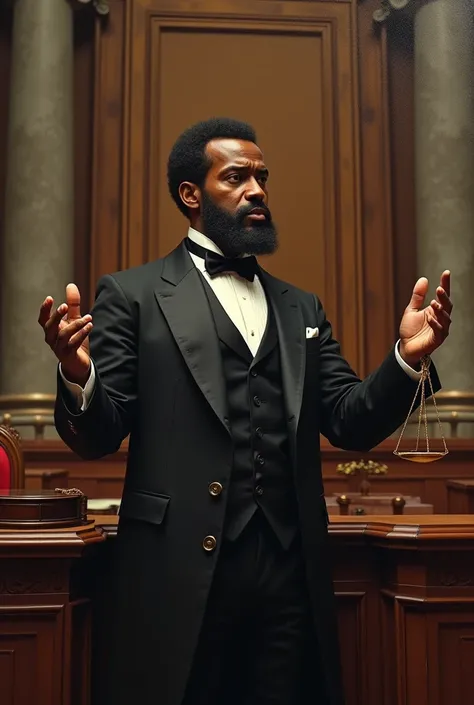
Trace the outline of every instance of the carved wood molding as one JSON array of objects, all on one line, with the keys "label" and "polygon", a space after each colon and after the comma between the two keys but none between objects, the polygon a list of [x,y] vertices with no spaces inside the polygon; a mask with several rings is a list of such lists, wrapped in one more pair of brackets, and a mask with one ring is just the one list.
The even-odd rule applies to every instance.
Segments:
[{"label": "carved wood molding", "polygon": [[470,515],[434,515],[418,516],[405,517],[401,523],[396,516],[392,519],[376,516],[366,519],[332,516],[329,528],[330,538],[359,537],[364,536],[366,541],[389,550],[397,550],[401,548],[408,550],[420,551],[421,545],[426,547],[434,545],[444,550],[451,550],[455,548],[472,551],[471,543],[474,539],[474,524]]},{"label": "carved wood molding", "polygon": [[53,593],[66,593],[69,589],[69,562],[59,563],[53,559],[40,561],[33,559],[27,561],[16,558],[5,562],[5,567],[0,579],[0,595],[15,595]]},{"label": "carved wood molding", "polygon": [[[107,537],[103,523],[98,524],[94,521],[84,526],[39,531],[35,530],[31,531],[23,529],[5,529],[0,532],[0,559],[5,567],[8,561],[19,561],[26,566],[25,558],[31,559],[33,557],[42,561],[56,556],[56,550],[62,561],[68,561],[79,558],[94,544],[102,543]],[[109,524],[116,517],[107,515],[105,525]],[[0,579],[0,593],[4,586],[3,573]],[[56,570],[53,575],[56,582]]]}]

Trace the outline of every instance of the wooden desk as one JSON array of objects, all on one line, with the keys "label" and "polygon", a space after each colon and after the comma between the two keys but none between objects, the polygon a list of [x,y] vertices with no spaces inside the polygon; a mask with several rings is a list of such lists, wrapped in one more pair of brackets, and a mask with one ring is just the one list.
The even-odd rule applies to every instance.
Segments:
[{"label": "wooden desk", "polygon": [[90,659],[91,605],[77,569],[84,563],[94,546],[105,541],[106,533],[93,524],[77,529],[30,531],[0,530],[0,705],[90,705]]},{"label": "wooden desk", "polygon": [[[467,515],[431,515],[399,517],[333,517],[330,530],[347,705],[469,705],[474,702],[471,672],[474,666],[474,519]],[[113,548],[117,517],[104,515],[85,528],[35,533],[0,531],[0,673],[1,705],[106,705],[96,694],[101,690],[101,664],[107,657],[107,620],[115,617],[107,613],[107,560]],[[91,577],[106,588],[92,600]],[[92,699],[88,698],[92,665]],[[96,646],[91,663],[91,639]]]},{"label": "wooden desk", "polygon": [[474,519],[468,516],[428,516],[414,517],[350,517],[349,521],[334,517],[331,528],[331,541],[333,548],[335,587],[339,610],[339,624],[347,705],[468,705],[474,702],[471,673],[474,666]]}]

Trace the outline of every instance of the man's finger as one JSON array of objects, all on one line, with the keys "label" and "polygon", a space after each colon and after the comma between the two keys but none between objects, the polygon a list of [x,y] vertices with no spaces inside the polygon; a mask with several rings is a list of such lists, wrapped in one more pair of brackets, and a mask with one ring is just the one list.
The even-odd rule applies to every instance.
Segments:
[{"label": "man's finger", "polygon": [[436,334],[442,334],[446,337],[447,333],[442,325],[435,317],[431,316],[429,317],[428,317],[427,321],[429,325],[435,333]]},{"label": "man's finger", "polygon": [[446,310],[450,312],[452,311],[453,305],[449,296],[446,290],[441,286],[439,286],[436,291],[437,296],[439,301]]},{"label": "man's finger", "polygon": [[445,270],[442,274],[441,277],[440,284],[446,293],[449,298],[450,295],[450,282],[451,274],[449,270]]},{"label": "man's finger", "polygon": [[415,284],[410,302],[408,306],[409,309],[418,311],[422,309],[424,305],[424,301],[428,291],[428,281],[425,277],[421,277]]},{"label": "man's finger", "polygon": [[67,311],[67,307],[66,304],[61,304],[49,317],[44,326],[43,326],[45,334],[45,340],[50,346],[54,344],[58,334],[60,324],[63,317]]},{"label": "man's finger", "polygon": [[38,319],[38,323],[44,328],[44,327],[49,319],[52,307],[54,302],[52,297],[48,296],[44,301],[40,308]]},{"label": "man's finger", "polygon": [[438,321],[440,323],[448,330],[451,323],[451,319],[449,313],[442,308],[438,302],[433,301],[431,304],[432,314]]},{"label": "man's finger", "polygon": [[[77,319],[72,322],[69,322],[60,316],[61,306],[55,314],[55,318],[52,317],[45,328],[45,339],[48,344],[54,351],[57,354],[67,346],[68,341],[71,336],[90,321],[90,315],[85,321],[82,319]],[[67,309],[66,304],[63,308]]]},{"label": "man's finger", "polygon": [[80,308],[80,293],[78,287],[73,283],[69,283],[66,288],[66,301],[68,308],[68,313],[67,318],[69,321],[78,319],[81,317]]},{"label": "man's finger", "polygon": [[451,314],[453,305],[449,297],[442,287],[438,287],[436,294],[438,299],[437,303],[437,307],[442,307],[447,313]]},{"label": "man's finger", "polygon": [[60,321],[67,311],[67,306],[63,303],[51,314],[50,314],[49,318],[46,322],[44,327],[47,329],[55,325]]},{"label": "man's finger", "polygon": [[90,321],[80,330],[69,338],[67,345],[68,350],[77,350],[90,333],[92,329],[93,325]]},{"label": "man's finger", "polygon": [[62,349],[69,345],[70,339],[79,331],[91,322],[91,318],[90,314],[88,314],[81,318],[75,319],[62,327],[59,331],[57,337],[56,349]]}]

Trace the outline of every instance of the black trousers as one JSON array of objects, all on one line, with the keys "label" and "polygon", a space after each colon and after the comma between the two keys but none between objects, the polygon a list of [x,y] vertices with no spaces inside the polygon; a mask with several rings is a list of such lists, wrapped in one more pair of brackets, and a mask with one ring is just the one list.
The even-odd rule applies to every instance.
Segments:
[{"label": "black trousers", "polygon": [[[308,702],[304,674],[312,632],[310,612],[301,550],[297,539],[288,551],[283,550],[273,532],[261,514],[256,513],[237,541],[223,543],[209,597],[207,608],[183,705],[301,705]],[[311,703],[317,703],[313,696]]]}]

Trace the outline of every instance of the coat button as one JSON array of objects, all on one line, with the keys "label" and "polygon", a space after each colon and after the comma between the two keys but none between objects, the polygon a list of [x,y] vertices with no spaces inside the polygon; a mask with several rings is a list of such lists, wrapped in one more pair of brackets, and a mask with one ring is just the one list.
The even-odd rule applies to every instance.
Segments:
[{"label": "coat button", "polygon": [[217,545],[217,541],[215,537],[211,535],[207,535],[203,540],[202,545],[205,551],[210,552],[214,551]]},{"label": "coat button", "polygon": [[211,496],[216,497],[220,495],[223,489],[223,487],[221,483],[217,482],[211,482],[208,487],[209,492]]},{"label": "coat button", "polygon": [[255,487],[255,492],[258,496],[262,496],[264,492],[263,487],[259,485]]}]

